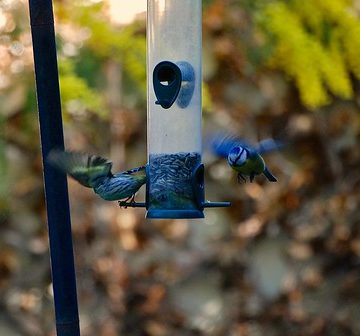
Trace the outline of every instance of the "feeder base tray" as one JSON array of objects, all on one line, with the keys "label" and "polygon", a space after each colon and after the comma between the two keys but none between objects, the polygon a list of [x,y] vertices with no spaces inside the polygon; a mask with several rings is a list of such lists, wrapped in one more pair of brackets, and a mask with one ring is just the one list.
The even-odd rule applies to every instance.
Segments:
[{"label": "feeder base tray", "polygon": [[200,210],[193,209],[189,210],[172,210],[155,209],[151,210],[148,210],[146,214],[146,218],[161,219],[195,219],[204,218],[204,213]]}]

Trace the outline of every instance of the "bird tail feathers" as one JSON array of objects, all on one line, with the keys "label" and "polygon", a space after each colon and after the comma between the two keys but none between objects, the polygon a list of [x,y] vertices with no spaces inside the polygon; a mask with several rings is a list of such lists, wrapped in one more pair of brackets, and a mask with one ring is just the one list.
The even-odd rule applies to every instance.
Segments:
[{"label": "bird tail feathers", "polygon": [[264,174],[270,182],[277,182],[277,180],[275,176],[271,173],[267,167],[266,167],[263,173],[264,173]]}]

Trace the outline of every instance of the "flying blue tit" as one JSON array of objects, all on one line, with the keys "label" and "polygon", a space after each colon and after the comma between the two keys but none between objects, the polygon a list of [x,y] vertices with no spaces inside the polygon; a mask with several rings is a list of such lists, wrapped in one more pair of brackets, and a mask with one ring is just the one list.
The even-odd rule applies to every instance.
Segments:
[{"label": "flying blue tit", "polygon": [[89,188],[93,188],[96,194],[105,200],[109,201],[122,200],[134,202],[135,193],[139,190],[142,185],[146,183],[146,166],[142,166],[126,171],[114,174],[111,172],[112,166],[112,162],[99,156],[85,154],[83,153],[68,151],[52,150],[48,156],[48,162],[54,167],[68,174],[82,185]]},{"label": "flying blue tit", "polygon": [[238,174],[238,181],[246,181],[246,176],[249,176],[250,182],[253,182],[255,176],[257,175],[264,174],[269,181],[273,182],[277,181],[276,177],[272,174],[266,165],[262,155],[280,149],[284,146],[282,142],[271,139],[267,139],[262,141],[255,147],[251,145],[247,142],[236,136],[230,135],[219,134],[212,137],[211,144],[212,151],[218,156],[226,158],[228,163]]}]

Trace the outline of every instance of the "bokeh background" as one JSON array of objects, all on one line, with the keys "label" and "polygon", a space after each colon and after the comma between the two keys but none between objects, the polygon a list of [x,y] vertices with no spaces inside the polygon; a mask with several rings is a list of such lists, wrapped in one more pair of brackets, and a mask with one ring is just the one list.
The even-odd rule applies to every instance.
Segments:
[{"label": "bokeh background", "polygon": [[[203,21],[204,129],[215,128],[233,132],[254,143],[269,136],[284,139],[289,144],[284,151],[270,155],[265,159],[280,182],[273,185],[260,176],[255,183],[237,184],[235,175],[225,162],[205,153],[207,199],[233,202],[230,209],[206,210],[205,221],[174,220],[145,221],[143,209],[119,209],[116,202],[104,202],[91,191],[69,179],[69,186],[82,336],[150,335],[311,336],[343,336],[360,335],[360,238],[359,234],[360,202],[360,2],[349,0],[203,0]],[[0,336],[54,336],[54,318],[39,136],[27,0],[0,0]],[[99,154],[112,159],[116,170],[130,168],[146,162],[146,80],[145,1],[54,0],[65,140],[68,148]],[[138,196],[139,201],[145,196],[143,189]]]}]

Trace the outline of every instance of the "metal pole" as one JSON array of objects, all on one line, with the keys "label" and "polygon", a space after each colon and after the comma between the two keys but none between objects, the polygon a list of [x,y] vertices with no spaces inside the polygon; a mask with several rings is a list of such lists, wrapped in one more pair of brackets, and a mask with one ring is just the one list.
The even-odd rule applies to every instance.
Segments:
[{"label": "metal pole", "polygon": [[49,233],[51,263],[57,336],[80,336],[74,262],[68,194],[66,176],[48,165],[46,159],[50,150],[54,148],[63,149],[64,145],[59,86],[52,4],[52,0],[29,0],[31,29],[32,35],[38,105],[40,128],[44,173],[45,192]]}]

